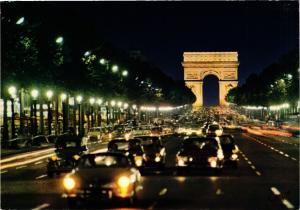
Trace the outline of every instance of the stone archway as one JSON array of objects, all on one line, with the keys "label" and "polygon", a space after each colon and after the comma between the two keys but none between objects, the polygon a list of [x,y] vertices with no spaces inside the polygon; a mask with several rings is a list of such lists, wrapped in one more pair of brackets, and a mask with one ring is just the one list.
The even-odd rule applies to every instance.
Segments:
[{"label": "stone archway", "polygon": [[238,52],[184,52],[182,65],[184,69],[184,79],[187,87],[191,89],[196,96],[196,101],[193,105],[193,110],[198,110],[203,104],[203,79],[208,75],[214,75],[218,78],[219,82],[219,101],[220,105],[227,105],[225,98],[229,90],[234,87],[238,86],[238,71],[237,73],[239,63],[238,60]]}]

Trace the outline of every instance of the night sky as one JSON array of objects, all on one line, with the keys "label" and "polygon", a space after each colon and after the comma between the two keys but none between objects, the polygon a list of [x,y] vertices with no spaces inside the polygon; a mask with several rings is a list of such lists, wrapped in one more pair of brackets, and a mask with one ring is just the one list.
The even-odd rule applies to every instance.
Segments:
[{"label": "night sky", "polygon": [[[133,50],[139,50],[150,61],[158,66],[168,75],[177,80],[183,80],[182,55],[184,51],[238,51],[240,64],[239,69],[239,81],[241,85],[250,73],[259,73],[264,68],[275,61],[282,55],[293,49],[298,48],[299,37],[298,6],[298,1],[278,2],[271,1],[249,2],[173,2],[143,2],[136,2],[61,2],[49,3],[53,6],[48,8],[55,17],[56,10],[53,5],[63,11],[65,15],[76,14],[89,24],[93,22],[94,29],[99,36],[110,42],[115,46],[126,51]],[[208,91],[213,90],[213,86],[208,85]],[[76,26],[80,31],[80,25]],[[32,1],[31,5],[36,4]],[[42,1],[38,4],[43,5]]]},{"label": "night sky", "polygon": [[[97,21],[97,31],[107,39],[120,48],[127,50],[139,50],[151,61],[160,67],[167,74],[177,80],[183,80],[183,71],[181,64],[183,51],[238,51],[240,63],[239,70],[239,80],[241,85],[250,73],[258,73],[285,53],[292,49],[298,48],[298,2],[272,2],[155,2],[99,3],[90,10],[92,4],[88,4],[78,12],[90,11],[87,15]],[[208,78],[208,82],[204,84],[204,90],[212,94],[204,94],[204,104],[215,104],[216,89],[213,78]]]}]

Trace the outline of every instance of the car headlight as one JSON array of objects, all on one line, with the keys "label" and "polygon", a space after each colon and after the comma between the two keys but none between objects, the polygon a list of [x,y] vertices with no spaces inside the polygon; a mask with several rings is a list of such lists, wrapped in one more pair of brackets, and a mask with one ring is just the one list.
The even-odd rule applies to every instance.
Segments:
[{"label": "car headlight", "polygon": [[121,176],[118,180],[117,182],[118,186],[120,186],[122,188],[127,188],[130,184],[130,179],[129,178],[125,176]]},{"label": "car headlight", "polygon": [[231,155],[231,159],[234,160],[236,160],[238,157],[238,155],[234,153],[234,154]]},{"label": "car headlight", "polygon": [[224,155],[222,150],[219,149],[217,152],[217,158],[221,160],[225,159],[224,158]]},{"label": "car headlight", "polygon": [[208,160],[209,163],[212,168],[216,168],[217,164],[217,158],[215,157],[209,157]]},{"label": "car headlight", "polygon": [[219,129],[215,131],[215,133],[217,136],[221,136],[223,132],[221,132],[223,131]]},{"label": "car headlight", "polygon": [[79,155],[75,155],[72,157],[76,160],[79,160],[80,158],[80,156]]},{"label": "car headlight", "polygon": [[74,188],[76,184],[75,180],[73,178],[69,177],[65,177],[63,181],[63,186],[64,184],[65,189],[70,190],[74,189]]},{"label": "car headlight", "polygon": [[51,160],[54,161],[58,160],[58,156],[57,155],[53,155],[52,157],[51,155]]},{"label": "car headlight", "polygon": [[161,159],[160,156],[156,156],[155,158],[155,162],[160,162]]},{"label": "car headlight", "polygon": [[142,166],[143,161],[143,157],[141,156],[135,156],[134,158],[136,166],[139,166],[137,167]]},{"label": "car headlight", "polygon": [[177,165],[180,166],[186,166],[185,162],[189,161],[188,160],[188,157],[184,156],[177,156]]},{"label": "car headlight", "polygon": [[128,140],[129,140],[130,136],[129,132],[128,134],[127,132],[124,136],[125,139]]},{"label": "car headlight", "polygon": [[238,145],[237,147],[235,144],[235,147],[232,151],[232,153],[238,153],[239,151]]}]

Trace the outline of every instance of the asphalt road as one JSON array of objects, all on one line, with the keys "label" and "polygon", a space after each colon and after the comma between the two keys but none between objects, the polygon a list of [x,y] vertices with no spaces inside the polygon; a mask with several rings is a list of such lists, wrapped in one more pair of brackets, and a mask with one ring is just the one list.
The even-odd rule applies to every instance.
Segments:
[{"label": "asphalt road", "polygon": [[[136,204],[132,206],[126,206],[126,208],[147,209],[249,209],[263,209],[267,210],[276,209],[299,209],[299,142],[289,143],[291,142],[259,137],[238,132],[233,132],[236,138],[236,142],[239,147],[241,152],[239,165],[238,169],[224,168],[221,175],[215,176],[209,172],[197,173],[191,173],[184,176],[177,176],[174,169],[175,159],[175,155],[178,150],[180,143],[180,139],[174,137],[166,139],[165,144],[167,152],[167,166],[165,171],[150,171],[143,175],[143,188],[138,195],[138,200]],[[62,176],[50,179],[46,175],[46,160],[41,160],[36,162],[16,167],[6,169],[1,171],[1,209],[67,209],[66,201],[61,197],[62,189]],[[104,204],[100,202],[91,204],[92,209],[99,209],[122,208],[124,204],[114,203],[106,203]]]}]

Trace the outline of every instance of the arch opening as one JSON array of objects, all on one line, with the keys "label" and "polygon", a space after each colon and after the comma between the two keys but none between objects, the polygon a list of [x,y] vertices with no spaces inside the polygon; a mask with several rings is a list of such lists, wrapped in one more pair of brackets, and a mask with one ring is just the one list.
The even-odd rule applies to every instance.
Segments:
[{"label": "arch opening", "polygon": [[203,82],[203,105],[206,106],[218,106],[220,102],[219,99],[219,80],[217,76],[213,75],[208,75],[204,77]]}]

